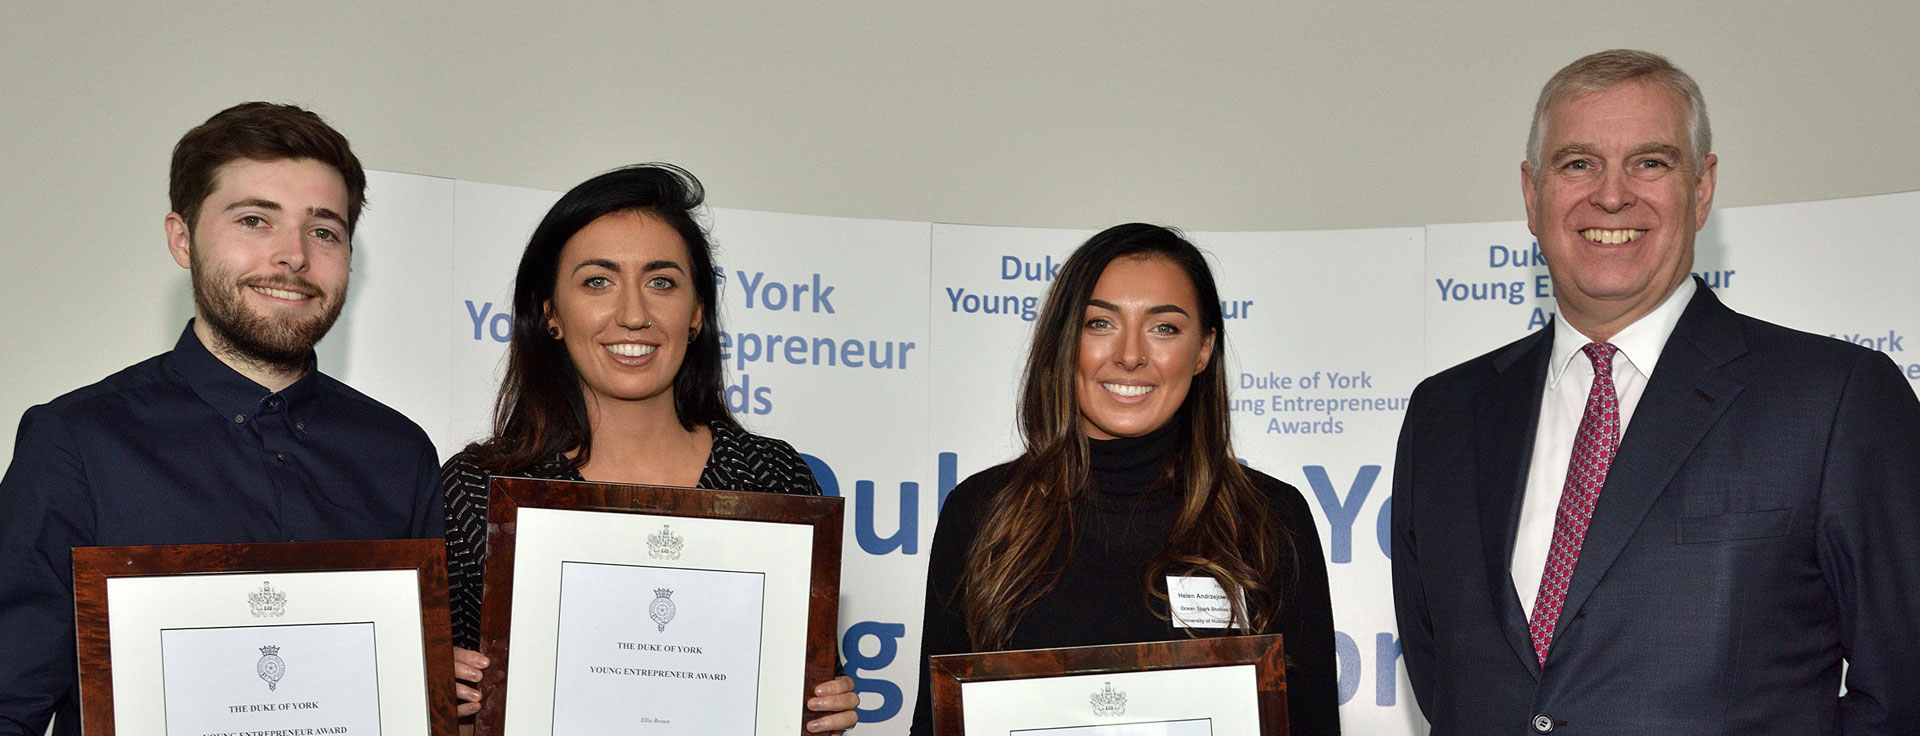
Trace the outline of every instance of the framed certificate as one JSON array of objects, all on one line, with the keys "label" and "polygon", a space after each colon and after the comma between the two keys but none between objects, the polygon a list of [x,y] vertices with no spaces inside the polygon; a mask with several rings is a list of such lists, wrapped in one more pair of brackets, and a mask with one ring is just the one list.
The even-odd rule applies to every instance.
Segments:
[{"label": "framed certificate", "polygon": [[89,736],[199,736],[234,733],[321,734],[367,736],[427,733],[450,736],[456,731],[443,540],[437,540],[368,541],[74,548],[72,554],[83,733]]},{"label": "framed certificate", "polygon": [[1204,638],[1122,645],[1029,650],[933,656],[930,664],[935,736],[1284,736],[1288,732],[1284,660],[1280,635]]},{"label": "framed certificate", "polygon": [[843,506],[840,498],[495,477],[491,484],[480,649],[490,660],[475,732],[481,736],[550,736],[642,732],[653,734],[803,734],[807,688],[834,675]]}]

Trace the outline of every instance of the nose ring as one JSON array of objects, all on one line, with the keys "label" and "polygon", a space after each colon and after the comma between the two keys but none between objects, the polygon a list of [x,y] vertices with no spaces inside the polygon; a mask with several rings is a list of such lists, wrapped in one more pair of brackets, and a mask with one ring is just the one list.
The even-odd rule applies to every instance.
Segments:
[{"label": "nose ring", "polygon": [[646,329],[650,328],[654,325],[654,321],[649,318],[646,322],[641,325],[640,329]]}]

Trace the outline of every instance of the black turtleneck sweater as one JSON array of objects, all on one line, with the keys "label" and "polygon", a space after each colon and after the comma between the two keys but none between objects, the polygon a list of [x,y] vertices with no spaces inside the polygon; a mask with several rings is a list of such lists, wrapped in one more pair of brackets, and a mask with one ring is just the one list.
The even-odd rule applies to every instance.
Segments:
[{"label": "black turtleneck sweater", "polygon": [[[1008,650],[1175,640],[1189,635],[1163,618],[1165,601],[1150,598],[1145,588],[1147,568],[1162,547],[1179,510],[1179,496],[1152,486],[1175,448],[1176,433],[1172,424],[1144,437],[1091,442],[1090,492],[1075,511],[1072,544],[1063,539],[1047,569],[1060,571],[1057,584],[1033,604],[1017,622]],[[1305,498],[1291,486],[1248,467],[1249,478],[1267,499],[1269,512],[1291,534],[1297,554],[1297,569],[1285,578],[1269,581],[1282,595],[1283,607],[1274,632],[1283,634],[1289,663],[1287,674],[1290,733],[1302,736],[1339,733],[1334,636],[1326,567],[1317,531]],[[966,632],[958,586],[968,554],[993,496],[1006,487],[1011,462],[975,474],[957,486],[946,500],[931,547],[922,645],[919,692],[910,734],[932,736],[932,715],[927,656],[976,651]],[[1238,632],[1197,629],[1198,636]],[[1165,580],[1150,581],[1164,595]]]}]

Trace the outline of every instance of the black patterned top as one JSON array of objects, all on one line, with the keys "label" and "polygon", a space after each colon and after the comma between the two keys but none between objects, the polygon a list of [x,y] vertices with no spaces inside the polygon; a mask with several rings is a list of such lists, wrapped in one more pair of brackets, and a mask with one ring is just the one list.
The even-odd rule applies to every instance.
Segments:
[{"label": "black patterned top", "polygon": [[[462,452],[449,459],[440,472],[446,500],[446,533],[450,607],[454,645],[470,649],[478,649],[490,475],[470,462],[468,453]],[[711,452],[697,484],[698,488],[818,495],[822,493],[806,462],[788,442],[752,434],[736,425],[717,422],[709,425],[713,439]],[[584,480],[579,472],[568,465],[565,456],[556,456],[512,476],[552,480]]]}]

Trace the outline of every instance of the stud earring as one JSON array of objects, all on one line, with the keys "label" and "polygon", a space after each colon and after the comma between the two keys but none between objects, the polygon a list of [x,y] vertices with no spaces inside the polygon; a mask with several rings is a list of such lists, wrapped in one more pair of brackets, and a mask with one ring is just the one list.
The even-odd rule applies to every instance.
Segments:
[{"label": "stud earring", "polygon": [[561,333],[557,326],[549,326],[548,333],[552,339],[560,339]]}]

